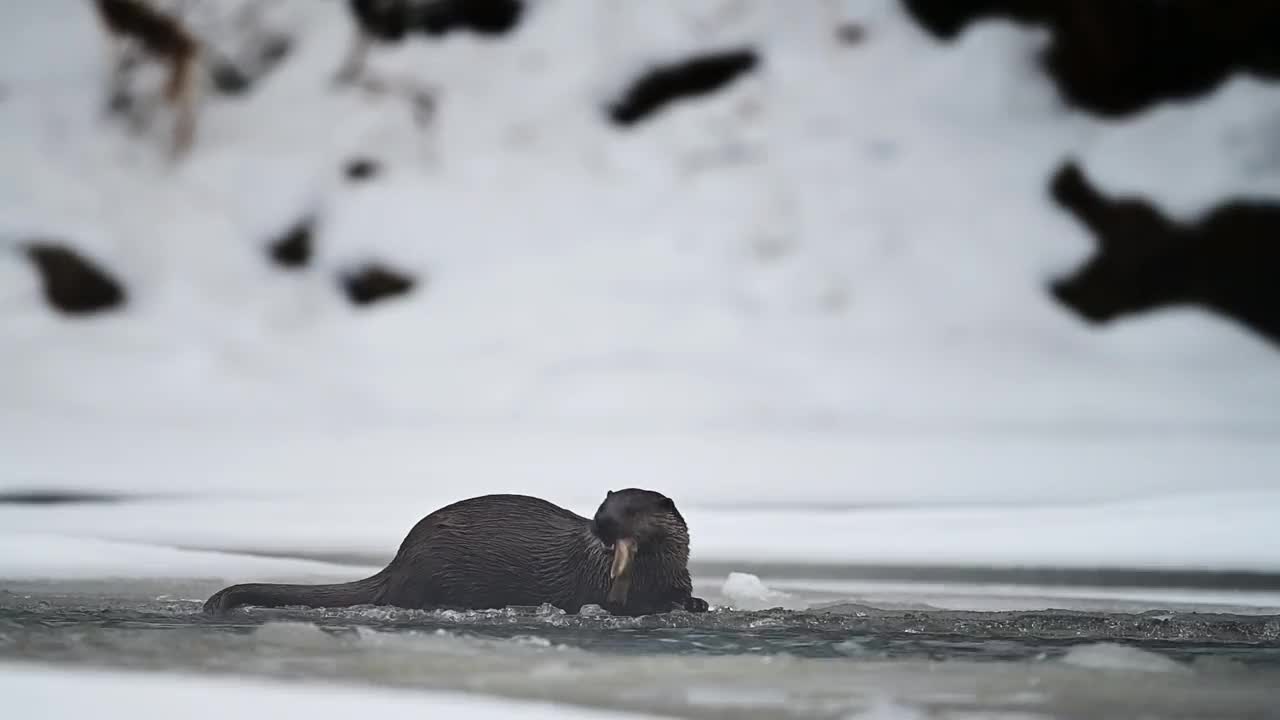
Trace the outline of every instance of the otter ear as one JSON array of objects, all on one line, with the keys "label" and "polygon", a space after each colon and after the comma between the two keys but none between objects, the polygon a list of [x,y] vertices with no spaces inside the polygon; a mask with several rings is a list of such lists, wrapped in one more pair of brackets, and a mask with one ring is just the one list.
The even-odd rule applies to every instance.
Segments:
[{"label": "otter ear", "polygon": [[614,493],[614,491],[610,490],[608,490],[607,493],[607,497],[612,496]]}]

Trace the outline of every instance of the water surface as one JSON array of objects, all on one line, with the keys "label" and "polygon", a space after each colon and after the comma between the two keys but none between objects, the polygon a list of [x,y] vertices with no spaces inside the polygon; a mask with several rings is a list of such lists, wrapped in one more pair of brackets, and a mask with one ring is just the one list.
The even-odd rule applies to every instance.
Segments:
[{"label": "water surface", "polygon": [[367,607],[336,610],[246,609],[219,618],[203,615],[197,599],[63,591],[26,587],[0,592],[0,659],[105,667],[354,682],[386,686],[459,690],[698,718],[845,718],[868,712],[890,717],[1075,717],[1226,718],[1280,717],[1280,616],[1162,611],[1119,613],[1070,611],[1000,612],[885,610],[851,603],[810,611],[718,612],[626,618],[597,614],[570,616],[548,607],[477,612],[419,611]]}]

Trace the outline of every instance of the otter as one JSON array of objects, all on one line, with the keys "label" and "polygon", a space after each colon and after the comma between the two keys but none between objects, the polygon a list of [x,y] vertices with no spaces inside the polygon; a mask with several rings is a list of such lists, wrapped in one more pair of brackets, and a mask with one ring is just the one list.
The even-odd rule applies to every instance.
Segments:
[{"label": "otter", "polygon": [[687,524],[671,499],[657,492],[633,488],[609,492],[591,520],[536,497],[507,494],[487,495],[459,501],[430,513],[412,528],[387,567],[368,578],[344,584],[320,585],[244,584],[224,588],[206,600],[204,612],[216,613],[247,605],[266,607],[294,606],[339,607],[368,604],[415,609],[482,609],[549,604],[575,615],[585,605],[598,605],[616,615],[658,614],[681,609],[694,612],[707,611],[707,601],[694,597],[688,568],[689,540]]}]

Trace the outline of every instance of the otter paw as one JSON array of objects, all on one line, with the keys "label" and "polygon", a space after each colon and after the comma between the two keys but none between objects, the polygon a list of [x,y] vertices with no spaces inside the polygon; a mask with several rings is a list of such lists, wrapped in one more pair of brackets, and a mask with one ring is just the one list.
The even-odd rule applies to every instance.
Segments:
[{"label": "otter paw", "polygon": [[692,596],[686,600],[684,606],[687,611],[696,613],[707,612],[709,609],[709,604],[703,599]]}]

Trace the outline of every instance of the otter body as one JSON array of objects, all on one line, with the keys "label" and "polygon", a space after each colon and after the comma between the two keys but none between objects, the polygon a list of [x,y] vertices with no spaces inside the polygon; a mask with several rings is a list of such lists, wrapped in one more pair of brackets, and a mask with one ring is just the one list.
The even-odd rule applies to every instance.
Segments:
[{"label": "otter body", "polygon": [[572,614],[593,603],[618,614],[635,615],[667,612],[676,609],[706,611],[707,603],[693,596],[688,568],[688,530],[671,500],[650,490],[625,490],[610,493],[591,520],[539,498],[517,495],[488,495],[460,501],[430,513],[414,526],[387,567],[371,577],[351,583],[313,586],[264,584],[235,585],[219,591],[205,603],[205,612],[225,611],[242,605],[337,607],[370,604],[416,609],[480,609],[548,603]]}]

